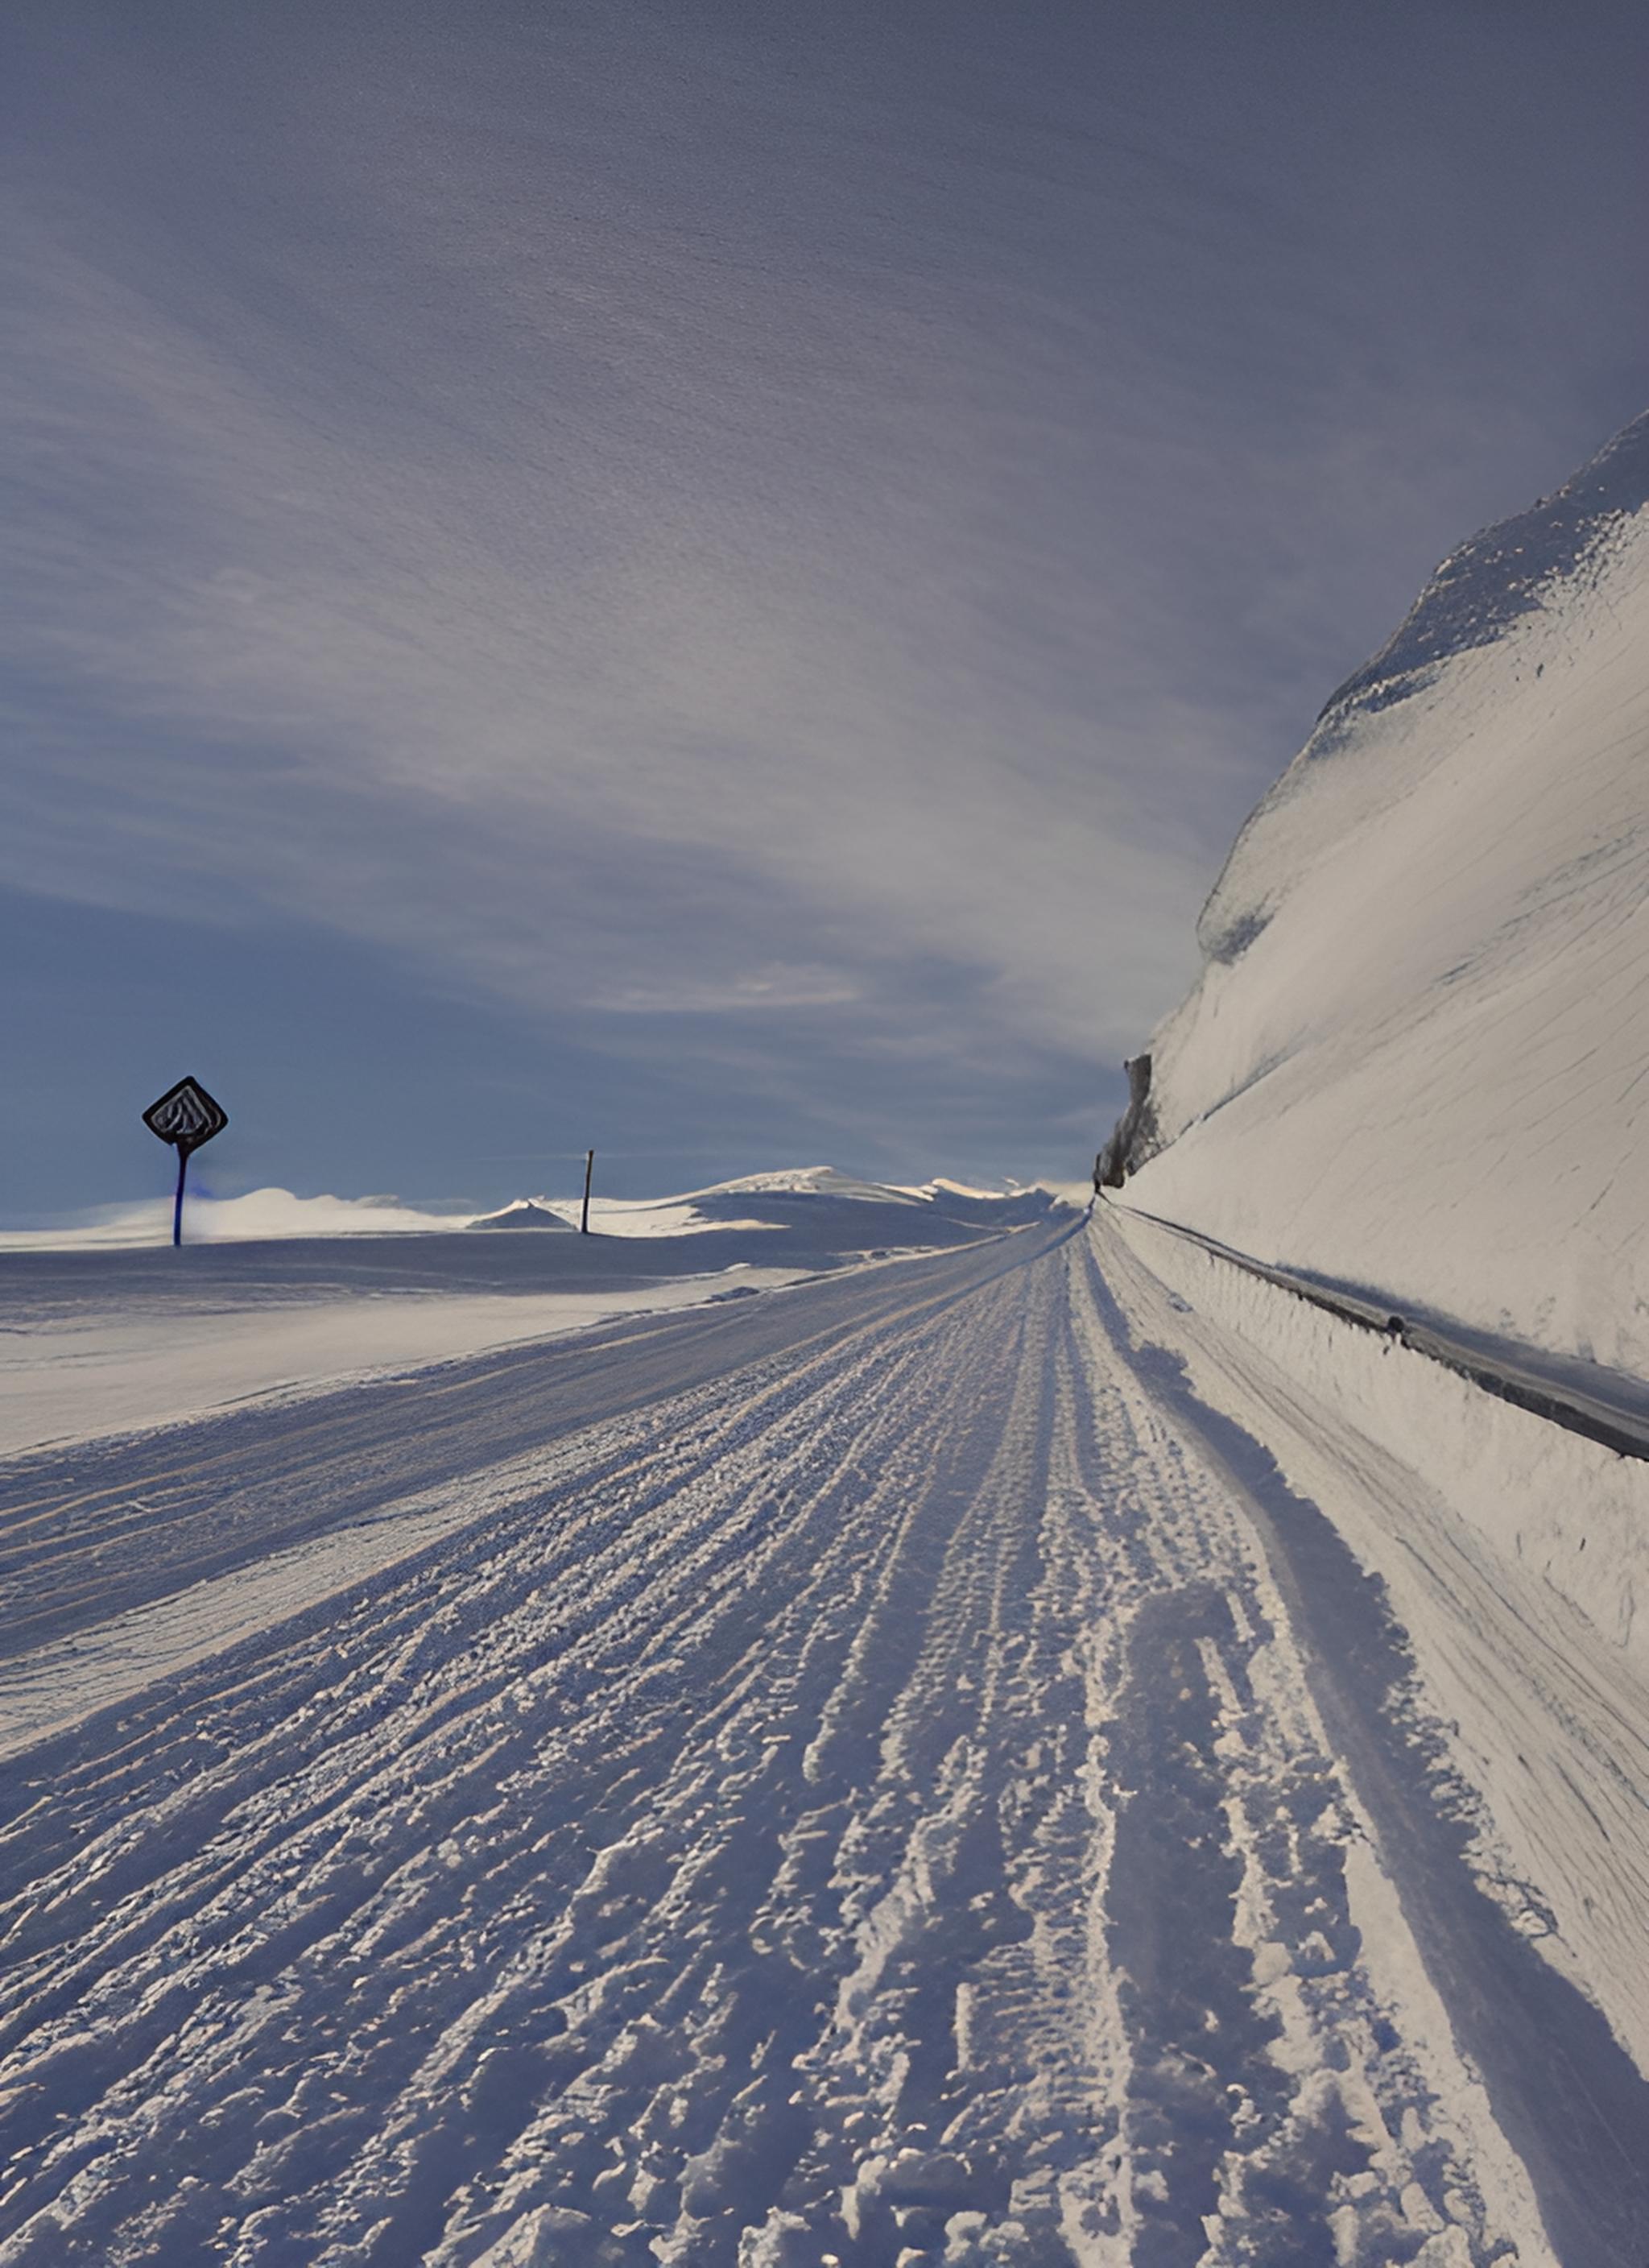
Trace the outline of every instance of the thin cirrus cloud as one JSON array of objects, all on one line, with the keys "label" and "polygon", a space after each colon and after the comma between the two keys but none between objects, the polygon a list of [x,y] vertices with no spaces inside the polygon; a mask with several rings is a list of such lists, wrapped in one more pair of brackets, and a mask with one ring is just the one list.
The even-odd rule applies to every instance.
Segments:
[{"label": "thin cirrus cloud", "polygon": [[[1190,922],[1231,830],[1341,671],[1382,636],[1431,555],[1519,490],[1507,459],[1558,476],[1586,415],[1545,359],[1523,391],[1484,389],[1507,317],[1451,306],[1449,255],[1392,241],[1380,202],[1381,104],[1401,92],[1376,74],[1336,139],[1299,107],[1284,50],[1233,54],[1285,132],[1270,150],[1223,91],[1218,18],[1101,36],[1065,11],[1033,9],[1004,50],[984,11],[781,27],[725,11],[287,10],[251,25],[181,1],[140,21],[125,11],[34,11],[10,260],[21,324],[11,405],[29,446],[6,580],[12,722],[0,873],[23,889],[214,925],[260,918],[337,933],[512,1015],[615,1017],[614,1049],[686,1019],[714,1072],[792,1088],[828,1057],[841,1131],[918,1144],[971,1079],[1052,1079],[1057,1115],[1169,1005],[1189,972]],[[1410,366],[1381,370],[1366,302],[1395,277]],[[1531,328],[1573,287],[1537,243],[1521,254]],[[928,1071],[931,1103],[885,1093],[887,1055]],[[1339,217],[1321,220],[1299,170],[1338,166]],[[1445,161],[1406,111],[1423,195]]]},{"label": "thin cirrus cloud", "polygon": [[[322,424],[116,285],[58,269],[50,281],[41,454],[75,455],[93,519],[126,523],[81,548],[40,527],[19,602],[33,615],[33,644],[103,697],[125,743],[114,760],[75,717],[70,809],[48,793],[11,834],[22,869],[121,896],[171,893],[178,872],[256,888],[291,910],[455,959],[483,981],[538,1000],[546,873],[600,936],[606,968],[636,931],[634,905],[593,906],[615,886],[674,896],[687,950],[724,957],[745,895],[784,889],[793,923],[871,915],[888,948],[948,946],[989,968],[1036,957],[1036,932],[1052,930],[1050,1017],[1071,1005],[1067,947],[1096,890],[1125,908],[1144,897],[1137,865],[1103,836],[1061,848],[1072,816],[1001,755],[1031,728],[1069,765],[1088,736],[1084,719],[1010,703],[950,646],[975,608],[946,578],[961,532],[939,525],[903,539],[897,513],[811,493],[800,429],[801,487],[769,499],[733,465],[718,467],[703,506],[671,494],[670,468],[718,424],[693,394],[675,405],[668,445],[638,437],[614,486],[593,497],[587,461],[564,477],[533,406],[491,405],[486,430],[429,439],[426,373],[397,417],[346,398]],[[729,870],[707,919],[681,868],[694,857]],[[1025,874],[1081,905],[1024,919]],[[57,372],[95,372],[65,407]],[[760,455],[755,416],[732,453]],[[896,475],[911,487],[915,439]]]}]

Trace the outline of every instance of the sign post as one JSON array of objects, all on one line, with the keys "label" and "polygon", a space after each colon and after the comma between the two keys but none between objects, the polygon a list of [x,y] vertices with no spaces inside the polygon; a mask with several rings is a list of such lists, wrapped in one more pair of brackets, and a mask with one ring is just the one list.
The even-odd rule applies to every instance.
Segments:
[{"label": "sign post", "polygon": [[580,1224],[580,1233],[589,1233],[589,1214],[594,1152],[593,1148],[586,1152],[586,1164]]},{"label": "sign post", "polygon": [[227,1113],[195,1079],[186,1076],[142,1113],[144,1123],[161,1139],[177,1148],[178,1172],[175,1189],[172,1241],[174,1247],[180,1245],[183,1197],[189,1154],[220,1133],[229,1123]]}]

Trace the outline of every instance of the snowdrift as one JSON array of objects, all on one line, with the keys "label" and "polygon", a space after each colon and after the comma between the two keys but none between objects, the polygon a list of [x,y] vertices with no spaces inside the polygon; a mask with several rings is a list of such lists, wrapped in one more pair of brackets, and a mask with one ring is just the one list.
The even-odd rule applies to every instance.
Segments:
[{"label": "snowdrift", "polygon": [[1329,701],[1308,743],[1244,827],[1202,917],[1202,977],[1151,1042],[1150,1093],[1121,1134],[1128,1204],[1199,1229],[1266,1261],[1364,1285],[1547,1349],[1642,1372],[1649,1354],[1649,420],[1645,415],[1555,496],[1474,539],[1443,564],[1391,643]]},{"label": "snowdrift", "polygon": [[1180,1366],[1189,1389],[1269,1451],[1279,1481],[1320,1508],[1375,1584],[1414,1668],[1405,1712],[1411,1738],[1432,1748],[1437,1803],[1467,1828],[1476,1885],[1550,1963],[1600,2007],[1639,2069],[1649,2073],[1649,1970],[1643,1961],[1644,1885],[1649,1879],[1649,1814],[1643,1800],[1649,1719],[1649,1621],[1637,1611],[1649,1587],[1649,1463],[1623,1457],[1483,1392],[1417,1351],[1345,1322],[1123,1209],[1103,1208],[1092,1223],[1093,1251],[1137,1344]]}]

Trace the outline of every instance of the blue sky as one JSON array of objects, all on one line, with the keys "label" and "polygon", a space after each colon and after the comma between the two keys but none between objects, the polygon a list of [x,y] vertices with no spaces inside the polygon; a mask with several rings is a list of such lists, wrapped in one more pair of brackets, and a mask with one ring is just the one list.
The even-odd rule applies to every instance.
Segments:
[{"label": "blue sky", "polygon": [[222,1094],[234,1123],[199,1167],[206,1182],[482,1202],[573,1181],[572,1155],[595,1142],[618,1194],[821,1159],[875,1174],[1080,1174],[1117,1101],[1117,1066],[1189,980],[1194,915],[1244,814],[1454,541],[1557,482],[1649,399],[1641,113],[1649,18],[1629,6],[821,6],[203,0],[28,0],[11,14],[4,114],[12,458],[1,636],[0,941],[7,970],[4,1217],[19,1222],[163,1187],[169,1162],[136,1114],[186,1069]]}]

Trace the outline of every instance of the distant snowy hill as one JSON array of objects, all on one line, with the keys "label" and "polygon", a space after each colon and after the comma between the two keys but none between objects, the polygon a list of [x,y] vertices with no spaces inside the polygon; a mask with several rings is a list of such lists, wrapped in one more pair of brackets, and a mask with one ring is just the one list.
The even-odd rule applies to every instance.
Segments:
[{"label": "distant snowy hill", "polygon": [[1201,920],[1204,974],[1151,1043],[1151,1089],[1126,1133],[1126,1204],[1192,1226],[1263,1259],[1356,1281],[1551,1348],[1642,1371],[1649,1359],[1649,415],[1552,497],[1472,540],[1444,563],[1390,644],[1331,698],[1307,744],[1244,827]]},{"label": "distant snowy hill", "polygon": [[545,1230],[567,1233],[573,1225],[542,1202],[523,1199],[515,1201],[497,1211],[473,1219],[466,1224],[471,1230]]},{"label": "distant snowy hill", "polygon": [[[1050,1189],[1012,1185],[999,1191],[973,1189],[940,1179],[917,1186],[882,1184],[852,1176],[828,1165],[760,1172],[679,1195],[647,1199],[594,1198],[591,1211],[591,1229],[608,1237],[672,1237],[714,1231],[792,1229],[837,1236],[855,1224],[865,1246],[904,1247],[955,1241],[953,1231],[970,1228],[990,1233],[1043,1219],[1060,1201]],[[576,1219],[578,1202],[541,1197],[521,1200],[472,1226],[528,1225],[523,1208]]]},{"label": "distant snowy hill", "polygon": [[828,1165],[762,1172],[738,1177],[694,1194],[709,1198],[744,1195],[807,1195],[851,1198],[886,1203],[917,1202],[922,1192],[864,1181]]},{"label": "distant snowy hill", "polygon": [[[806,1221],[828,1236],[851,1221],[864,1229],[865,1245],[926,1244],[957,1241],[943,1225],[992,1231],[1038,1220],[1062,1200],[1052,1189],[1010,1183],[1001,1191],[972,1189],[941,1179],[914,1188],[869,1182],[826,1166],[762,1172],[683,1194],[639,1199],[593,1198],[591,1228],[607,1237],[665,1238],[736,1229],[772,1230]],[[578,1224],[580,1198],[524,1196],[486,1215],[419,1210],[394,1197],[300,1197],[283,1189],[267,1188],[227,1199],[192,1194],[186,1207],[186,1242],[191,1245],[458,1234],[473,1230],[564,1230]],[[0,1252],[109,1251],[170,1244],[171,1200],[170,1197],[99,1208],[63,1226],[0,1230]],[[904,1216],[897,1225],[886,1216],[890,1207]]]}]

